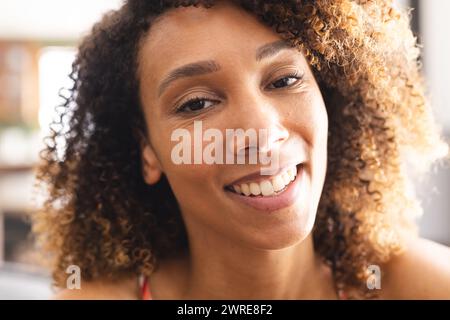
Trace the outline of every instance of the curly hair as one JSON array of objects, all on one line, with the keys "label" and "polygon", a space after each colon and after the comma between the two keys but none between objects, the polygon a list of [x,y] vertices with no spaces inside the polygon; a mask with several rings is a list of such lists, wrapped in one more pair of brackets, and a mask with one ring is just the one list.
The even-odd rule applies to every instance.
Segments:
[{"label": "curly hair", "polygon": [[[420,73],[419,54],[416,39],[410,29],[408,12],[399,11],[389,0],[295,0],[273,1],[243,0],[236,3],[255,16],[302,52],[311,66],[324,98],[329,118],[327,173],[313,232],[315,250],[331,268],[336,286],[342,292],[352,292],[355,297],[368,296],[366,281],[368,265],[384,263],[403,249],[402,234],[415,232],[414,217],[422,211],[410,188],[405,171],[405,159],[418,168],[426,169],[442,155],[447,146],[441,137],[425,95],[425,87]],[[57,110],[59,115],[51,126],[37,176],[40,186],[45,186],[46,200],[42,208],[33,215],[33,229],[37,235],[38,244],[51,258],[55,286],[64,286],[67,266],[74,264],[79,265],[86,280],[130,274],[150,275],[160,260],[187,249],[187,236],[178,205],[167,180],[163,177],[157,184],[150,186],[143,181],[138,132],[147,132],[139,99],[138,56],[142,40],[157,17],[171,8],[182,6],[211,7],[215,1],[160,1],[128,0],[120,9],[107,13],[81,43],[71,74],[73,85]]]}]

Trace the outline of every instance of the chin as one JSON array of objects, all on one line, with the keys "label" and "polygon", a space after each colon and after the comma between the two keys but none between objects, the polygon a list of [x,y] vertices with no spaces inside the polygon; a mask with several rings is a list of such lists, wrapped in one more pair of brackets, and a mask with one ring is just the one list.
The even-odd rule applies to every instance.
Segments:
[{"label": "chin", "polygon": [[253,233],[247,237],[247,242],[249,242],[251,246],[263,250],[278,250],[283,249],[297,245],[304,241],[312,232],[315,216],[316,215],[310,215],[305,218],[297,216],[297,218],[290,222],[285,222],[277,227],[272,226],[264,230],[260,230],[255,233]]}]

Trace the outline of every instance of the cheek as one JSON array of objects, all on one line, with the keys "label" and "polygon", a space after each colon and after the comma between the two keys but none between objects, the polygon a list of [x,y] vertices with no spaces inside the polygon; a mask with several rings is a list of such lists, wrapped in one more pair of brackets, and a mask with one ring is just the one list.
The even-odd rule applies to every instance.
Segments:
[{"label": "cheek", "polygon": [[293,126],[293,130],[302,137],[308,145],[312,146],[313,150],[326,148],[326,143],[328,132],[328,117],[326,108],[320,91],[317,89],[293,99],[289,105],[290,110],[288,110],[285,116],[288,122],[291,122]]},{"label": "cheek", "polygon": [[309,163],[307,170],[310,176],[311,190],[311,210],[314,211],[319,201],[321,194],[326,173],[327,163],[328,118],[326,107],[319,89],[317,89],[308,94],[303,95],[301,101],[296,103],[295,112],[295,127],[293,131],[300,136],[306,142],[309,147]]},{"label": "cheek", "polygon": [[328,116],[326,108],[323,100],[321,96],[320,95],[320,99],[317,103],[314,114],[314,118],[315,128],[314,127],[315,136],[318,143],[325,144],[324,146],[326,150],[326,143],[328,135]]},{"label": "cheek", "polygon": [[313,128],[312,126],[313,134],[313,147],[318,156],[322,158],[322,162],[326,162],[327,151],[328,129],[328,116],[324,101],[320,94],[315,100],[312,116]]},{"label": "cheek", "polygon": [[328,117],[325,105],[321,96],[317,100],[312,115],[313,125],[311,129],[313,137],[312,142],[311,162],[312,188],[311,192],[312,192],[313,203],[314,205],[310,208],[314,211],[316,211],[321,195],[326,174],[327,166],[327,151],[328,129]]},{"label": "cheek", "polygon": [[[197,215],[201,213],[210,212],[214,211],[220,199],[217,199],[217,184],[213,179],[219,175],[216,166],[206,165],[172,165],[166,166],[165,172],[170,185],[182,212],[189,215]],[[207,217],[198,217],[203,220]],[[207,220],[211,218],[210,216]]]},{"label": "cheek", "polygon": [[180,154],[175,147],[183,145],[182,141],[185,141],[190,147],[191,162],[194,160],[194,148],[199,148],[202,150],[203,145],[194,143],[194,134],[193,130],[185,128],[189,133],[191,140],[182,138],[172,141],[172,134],[182,126],[170,122],[170,120],[160,121],[163,125],[155,123],[150,128],[150,134],[153,138],[152,143],[158,157],[163,173],[167,178],[174,194],[180,206],[184,209],[190,211],[198,211],[201,207],[211,209],[211,196],[205,197],[205,195],[209,195],[216,194],[212,188],[217,188],[218,183],[214,179],[221,175],[216,165],[198,164],[184,164],[186,163],[177,164],[176,159],[172,159],[173,153],[179,156]]},{"label": "cheek", "polygon": [[[176,143],[170,141],[170,135],[167,135],[163,151],[159,153],[164,172],[180,209],[184,221],[188,229],[192,230],[196,230],[198,224],[221,231],[230,223],[227,219],[228,207],[223,205],[223,193],[222,184],[220,179],[223,175],[225,169],[222,165],[194,164],[175,164],[171,159],[171,149]],[[163,144],[162,139],[160,144]]]}]

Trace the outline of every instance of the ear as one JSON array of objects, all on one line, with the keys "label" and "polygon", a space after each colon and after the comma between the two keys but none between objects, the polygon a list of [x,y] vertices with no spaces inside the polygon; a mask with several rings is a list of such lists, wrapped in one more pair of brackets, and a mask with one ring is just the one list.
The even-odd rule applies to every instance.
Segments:
[{"label": "ear", "polygon": [[141,153],[142,172],[145,182],[150,185],[156,184],[160,180],[162,173],[162,169],[159,161],[157,157],[151,144],[144,134],[140,133],[137,135],[139,136]]}]

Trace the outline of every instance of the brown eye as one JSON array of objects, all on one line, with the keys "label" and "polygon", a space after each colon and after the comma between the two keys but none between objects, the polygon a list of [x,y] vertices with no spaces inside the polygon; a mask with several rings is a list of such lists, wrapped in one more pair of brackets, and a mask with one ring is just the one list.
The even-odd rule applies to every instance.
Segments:
[{"label": "brown eye", "polygon": [[292,77],[285,77],[281,79],[280,79],[273,83],[273,85],[275,88],[279,88],[292,85],[294,83],[299,79]]},{"label": "brown eye", "polygon": [[293,84],[297,83],[298,80],[300,80],[300,77],[296,76],[286,76],[284,77],[279,79],[269,85],[269,86],[271,89],[275,89],[292,86]]},{"label": "brown eye", "polygon": [[190,100],[183,104],[178,108],[177,107],[177,112],[196,112],[209,108],[216,103],[215,101],[205,98],[198,98],[198,97]]}]

